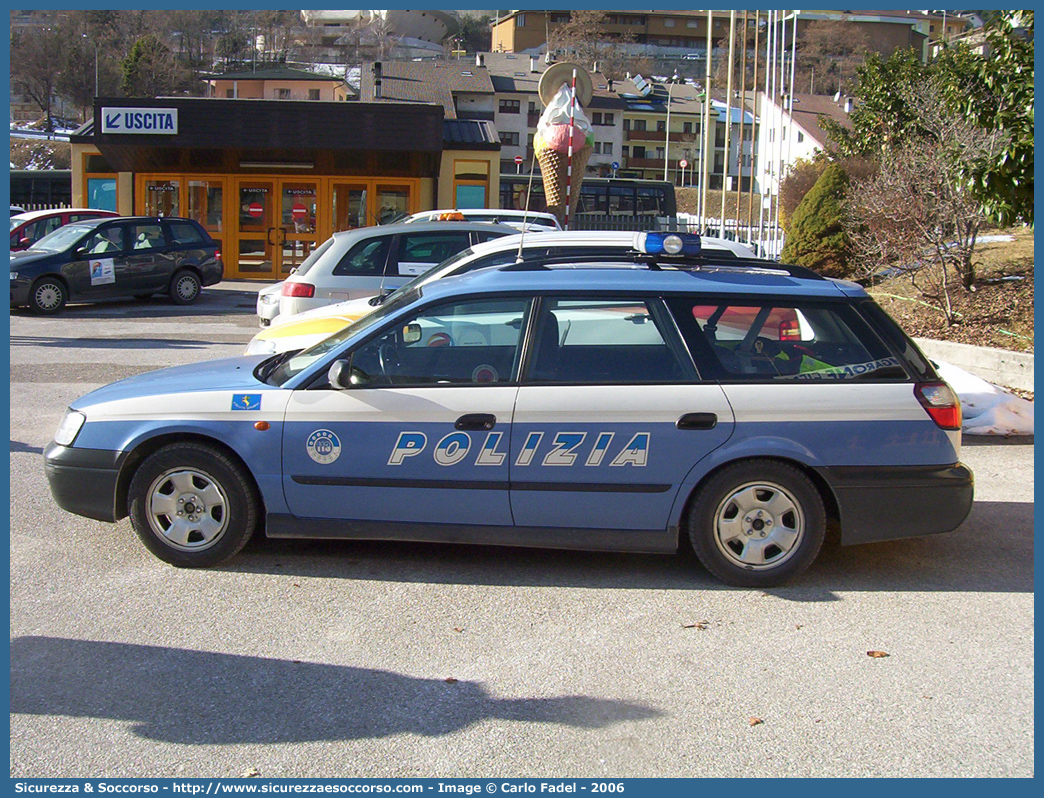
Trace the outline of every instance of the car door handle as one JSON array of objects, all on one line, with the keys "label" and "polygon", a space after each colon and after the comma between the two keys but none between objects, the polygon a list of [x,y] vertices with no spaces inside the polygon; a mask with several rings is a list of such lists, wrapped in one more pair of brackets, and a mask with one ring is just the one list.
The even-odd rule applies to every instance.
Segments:
[{"label": "car door handle", "polygon": [[496,417],[491,414],[466,414],[457,419],[455,423],[455,429],[460,430],[481,430],[488,431],[494,428],[496,421]]},{"label": "car door handle", "polygon": [[713,413],[689,413],[680,417],[676,423],[677,430],[709,430],[715,428],[717,421],[717,416]]}]

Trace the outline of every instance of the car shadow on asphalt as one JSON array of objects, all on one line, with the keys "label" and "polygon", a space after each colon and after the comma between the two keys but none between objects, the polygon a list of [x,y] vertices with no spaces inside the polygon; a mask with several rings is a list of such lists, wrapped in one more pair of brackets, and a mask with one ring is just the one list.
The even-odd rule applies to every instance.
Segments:
[{"label": "car shadow on asphalt", "polygon": [[[9,342],[12,347],[24,346],[81,349],[207,349],[222,341],[208,340],[194,340],[181,338],[174,336],[170,338],[143,338],[129,335],[125,337],[87,338],[66,338],[42,336],[11,336]],[[231,344],[241,342],[238,336]]]},{"label": "car shadow on asphalt", "polygon": [[[234,572],[276,574],[335,579],[444,584],[675,590],[748,590],[722,585],[687,550],[675,555],[592,552],[408,542],[366,541],[271,540],[257,535],[239,555],[219,568]],[[763,591],[793,602],[840,601],[839,593],[857,591],[1033,592],[1033,503],[976,502],[966,522],[952,533],[845,547],[828,542],[810,569],[787,586]]]},{"label": "car shadow on asphalt", "polygon": [[406,733],[432,737],[450,734],[491,718],[527,723],[551,723],[589,729],[661,717],[663,711],[643,704],[581,695],[494,698],[480,682],[454,679],[452,671],[431,679],[366,668],[198,651],[156,646],[29,636],[10,641],[10,714],[112,719],[133,724],[132,733],[146,739],[185,745],[262,744],[382,738]]}]

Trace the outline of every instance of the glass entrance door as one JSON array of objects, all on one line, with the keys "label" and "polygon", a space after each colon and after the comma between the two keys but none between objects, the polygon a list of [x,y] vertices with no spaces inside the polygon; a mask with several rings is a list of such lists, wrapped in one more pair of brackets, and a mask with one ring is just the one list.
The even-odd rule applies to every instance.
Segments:
[{"label": "glass entrance door", "polygon": [[278,256],[277,249],[280,228],[275,228],[276,212],[275,180],[242,179],[237,184],[238,200],[237,221],[238,241],[238,274],[247,277],[273,275],[275,262]]},{"label": "glass entrance door", "polygon": [[278,273],[285,276],[305,259],[317,245],[318,186],[314,180],[280,180],[281,211],[279,237],[277,249]]}]

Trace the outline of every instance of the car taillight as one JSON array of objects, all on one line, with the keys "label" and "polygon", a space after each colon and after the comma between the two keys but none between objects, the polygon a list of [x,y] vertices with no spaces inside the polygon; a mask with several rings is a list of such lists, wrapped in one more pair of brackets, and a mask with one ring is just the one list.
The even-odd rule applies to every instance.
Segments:
[{"label": "car taillight", "polygon": [[798,319],[783,320],[779,323],[778,336],[779,340],[800,340],[801,336],[800,329],[800,323]]},{"label": "car taillight", "polygon": [[961,430],[962,418],[962,413],[959,399],[946,382],[927,382],[915,384],[914,392],[917,399],[936,424],[944,430]]},{"label": "car taillight", "polygon": [[217,260],[221,260],[221,254],[220,250],[216,250],[215,253],[215,257]]},{"label": "car taillight", "polygon": [[315,286],[310,284],[287,281],[282,285],[282,296],[295,297],[312,298],[315,294]]}]

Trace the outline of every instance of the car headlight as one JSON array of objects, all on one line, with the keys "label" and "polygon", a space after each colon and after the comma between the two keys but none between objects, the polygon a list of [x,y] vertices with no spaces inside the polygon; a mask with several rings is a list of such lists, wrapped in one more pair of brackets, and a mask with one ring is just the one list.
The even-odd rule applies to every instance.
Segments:
[{"label": "car headlight", "polygon": [[55,443],[64,446],[68,446],[72,444],[86,420],[85,414],[75,410],[68,410],[60,423],[54,436]]},{"label": "car headlight", "polygon": [[278,304],[280,298],[280,294],[276,293],[274,294],[265,294],[260,297],[261,304]]},{"label": "car headlight", "polygon": [[271,354],[276,352],[276,345],[274,341],[259,339],[254,339],[249,343],[245,353],[246,355]]},{"label": "car headlight", "polygon": [[11,274],[10,280],[13,281],[17,279],[18,277],[18,273],[12,271]]}]

